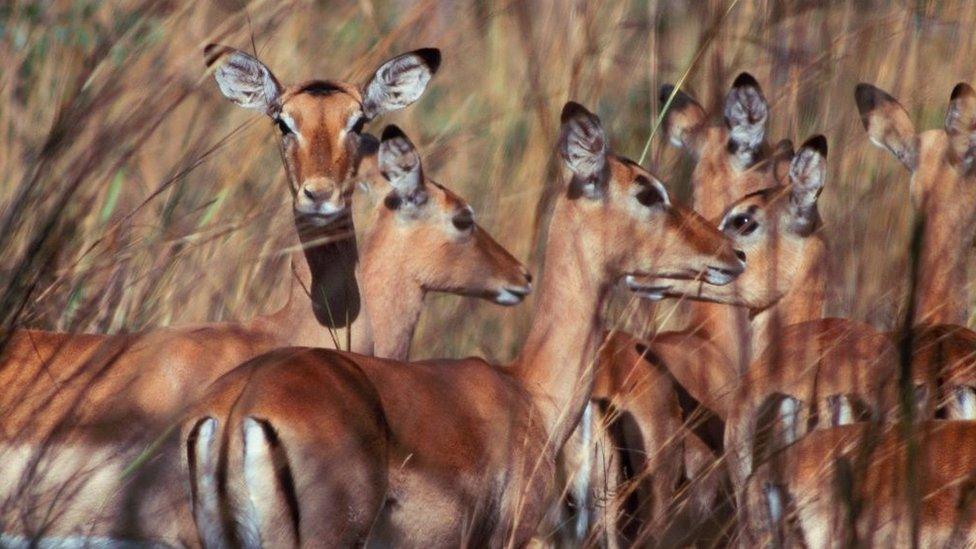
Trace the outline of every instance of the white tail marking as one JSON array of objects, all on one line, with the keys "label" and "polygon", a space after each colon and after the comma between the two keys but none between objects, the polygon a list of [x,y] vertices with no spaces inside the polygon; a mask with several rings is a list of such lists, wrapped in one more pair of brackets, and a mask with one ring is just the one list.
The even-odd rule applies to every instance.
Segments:
[{"label": "white tail marking", "polygon": [[207,547],[223,547],[226,541],[223,524],[221,518],[217,476],[218,462],[216,439],[217,421],[210,416],[199,421],[194,428],[195,437],[191,434],[191,446],[186,450],[192,454],[192,461],[195,465],[191,481],[194,485],[192,507],[194,517],[202,543]]},{"label": "white tail marking", "polygon": [[976,418],[976,388],[968,386],[957,386],[953,388],[953,393],[948,413],[950,419],[972,420]]},{"label": "white tail marking", "polygon": [[593,452],[592,441],[592,427],[593,405],[591,400],[586,406],[580,423],[582,459],[573,484],[574,498],[577,504],[577,515],[575,527],[576,539],[581,541],[585,539],[589,528],[589,506],[590,484],[592,473]]},{"label": "white tail marking", "polygon": [[796,441],[800,435],[800,416],[802,407],[802,403],[797,399],[792,397],[785,397],[780,401],[779,410],[779,420],[781,427],[781,440],[783,445],[789,445]]},{"label": "white tail marking", "polygon": [[830,417],[830,426],[832,427],[850,424],[855,422],[854,410],[850,399],[848,395],[841,394],[828,396],[827,399]]}]

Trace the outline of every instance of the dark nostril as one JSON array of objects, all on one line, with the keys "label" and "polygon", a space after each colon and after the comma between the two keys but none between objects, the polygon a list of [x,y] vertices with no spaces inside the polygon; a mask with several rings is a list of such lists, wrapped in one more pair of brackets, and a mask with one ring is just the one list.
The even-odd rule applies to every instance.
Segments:
[{"label": "dark nostril", "polygon": [[307,188],[303,189],[303,193],[309,200],[313,200],[313,202],[316,198],[314,193]]},{"label": "dark nostril", "polygon": [[531,283],[533,280],[531,273],[527,272],[525,272],[524,275],[527,281],[527,282]]},{"label": "dark nostril", "polygon": [[737,258],[745,263],[746,259],[746,255],[743,251],[736,249],[734,252]]}]

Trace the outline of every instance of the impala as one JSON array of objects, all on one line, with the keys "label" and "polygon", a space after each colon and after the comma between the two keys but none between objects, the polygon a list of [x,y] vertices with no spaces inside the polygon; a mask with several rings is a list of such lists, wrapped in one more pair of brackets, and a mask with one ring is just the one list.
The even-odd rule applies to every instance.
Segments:
[{"label": "impala", "polygon": [[881,430],[877,424],[863,423],[814,432],[781,451],[749,477],[745,501],[743,545],[801,546],[815,548],[865,546],[892,547],[970,547],[976,544],[976,514],[973,509],[974,485],[973,471],[976,467],[976,421],[927,421],[913,425],[910,444],[900,426]]},{"label": "impala", "polygon": [[[785,172],[793,147],[786,139],[773,148],[766,140],[766,129],[769,107],[759,83],[750,73],[743,72],[734,81],[724,100],[721,124],[711,124],[704,109],[694,98],[670,85],[661,87],[659,98],[663,107],[670,96],[674,97],[663,121],[664,133],[670,143],[688,153],[696,162],[691,178],[693,197],[692,207],[709,220],[721,218],[730,204],[748,194],[774,186],[785,178]],[[748,319],[742,310],[709,303],[689,303],[689,326],[695,329],[693,333],[719,346],[737,369],[744,368],[753,353],[761,349],[752,344]]]},{"label": "impala", "polygon": [[[576,437],[566,451],[572,454],[564,460],[565,477],[576,479],[573,494],[576,506],[593,517],[579,521],[581,533],[585,522],[600,523],[608,536],[613,537],[620,514],[606,511],[600,501],[616,503],[613,493],[620,488],[614,480],[604,478],[600,465],[586,460],[606,457],[615,463],[626,463],[641,481],[637,483],[640,512],[634,513],[653,532],[659,532],[667,510],[660,502],[673,501],[682,466],[684,440],[693,440],[688,461],[700,464],[708,462],[701,454],[701,441],[677,428],[684,422],[681,411],[672,406],[675,398],[672,378],[651,368],[643,353],[635,350],[635,345],[648,345],[624,333],[614,333],[597,365],[597,382],[594,394],[597,413],[587,414],[597,438],[609,441],[610,433],[602,432],[609,419],[601,410],[613,409],[613,414],[626,416],[628,440],[613,440],[620,450],[587,443],[586,437]],[[668,142],[688,153],[696,162],[692,175],[693,208],[708,219],[719,219],[729,204],[746,194],[773,186],[783,179],[793,149],[787,140],[772,148],[765,139],[768,104],[756,79],[744,71],[734,81],[725,98],[722,124],[711,124],[703,106],[686,93],[666,84],[660,90],[659,101],[668,108],[662,125]],[[753,349],[748,321],[743,310],[707,302],[689,303],[691,330],[658,335],[653,346],[681,348],[669,360],[657,361],[671,372],[693,373],[714,378],[707,386],[720,390],[714,394],[692,393],[709,410],[713,400],[729,390]],[[721,430],[710,438],[721,442]],[[644,394],[649,386],[656,399]],[[593,446],[584,454],[580,453],[585,446]],[[587,472],[600,477],[587,479]]]},{"label": "impala", "polygon": [[[564,448],[560,464],[577,517],[571,526],[576,542],[602,541],[609,547],[652,544],[674,545],[673,534],[663,540],[670,512],[681,512],[696,524],[714,510],[713,499],[721,482],[721,469],[713,467],[715,455],[687,424],[678,395],[680,389],[661,360],[650,347],[621,332],[610,332],[602,345],[597,361],[591,406],[594,413],[584,415],[579,426]],[[687,498],[679,498],[682,481],[689,481],[690,492]],[[565,513],[557,513],[551,520],[565,523]],[[715,360],[725,360],[725,356],[714,356]],[[684,501],[684,508],[674,503]]]},{"label": "impala", "polygon": [[499,367],[475,358],[404,363],[333,351],[288,348],[254,359],[220,379],[184,424],[188,473],[191,478],[195,519],[205,545],[229,543],[275,546],[314,545],[335,546],[363,543],[435,546],[524,544],[533,534],[547,508],[557,454],[577,424],[590,395],[593,379],[592,362],[604,335],[600,319],[604,301],[617,279],[630,274],[676,276],[727,284],[744,269],[726,238],[692,212],[672,203],[662,184],[639,165],[610,153],[600,119],[572,101],[562,111],[559,143],[565,187],[554,207],[545,256],[547,273],[538,292],[535,320],[521,352],[511,365]]},{"label": "impala", "polygon": [[961,419],[976,419],[976,334],[964,326],[969,319],[968,262],[971,257],[972,234],[976,227],[976,91],[966,83],[958,83],[952,91],[943,129],[935,129],[917,133],[906,111],[893,96],[871,85],[862,83],[855,88],[855,99],[870,141],[877,146],[889,150],[912,174],[910,186],[911,201],[923,225],[917,271],[913,359],[919,367],[928,368],[945,380],[940,401],[948,401],[947,417]]},{"label": "impala", "polygon": [[[729,208],[719,226],[748,257],[749,266],[733,287],[714,288],[677,281],[659,282],[647,279],[633,282],[653,297],[684,296],[749,307],[755,335],[765,350],[752,362],[741,380],[718,380],[714,374],[695,375],[709,365],[689,364],[689,371],[669,370],[693,396],[718,394],[723,386],[738,388],[726,391],[726,401],[706,400],[725,422],[725,448],[731,479],[740,490],[752,464],[757,435],[763,435],[771,423],[776,434],[771,445],[790,441],[804,433],[814,418],[821,427],[854,421],[862,408],[879,417],[895,406],[895,350],[890,340],[867,325],[847,319],[821,318],[827,279],[824,270],[827,247],[819,230],[821,222],[816,203],[826,177],[826,140],[821,135],[807,140],[790,163],[788,183],[746,195]],[[913,378],[922,407],[926,407],[929,380],[920,374]],[[658,353],[668,365],[669,349],[665,345]]]},{"label": "impala", "polygon": [[[475,223],[471,208],[457,195],[421,177],[420,159],[410,146],[397,157],[401,171],[386,170],[385,180],[373,184],[388,191],[374,210],[374,218],[363,239],[360,265],[347,209],[351,182],[362,156],[375,156],[375,141],[360,135],[360,119],[405,106],[419,97],[438,64],[437,50],[424,50],[399,56],[382,65],[362,93],[349,84],[315,82],[282,89],[263,63],[233,49],[208,47],[208,60],[218,64],[216,79],[226,96],[245,106],[271,112],[282,131],[281,147],[294,193],[294,215],[306,262],[297,263],[290,299],[280,311],[245,322],[197,325],[116,336],[17,333],[6,349],[0,379],[4,387],[0,418],[6,449],[0,470],[2,530],[31,536],[140,531],[140,513],[150,516],[159,503],[151,496],[128,508],[117,500],[155,474],[156,461],[128,480],[121,475],[154,440],[163,437],[174,415],[212,381],[241,362],[276,347],[299,344],[331,347],[340,344],[329,331],[340,303],[353,291],[376,313],[368,317],[377,354],[405,359],[426,291],[444,291],[483,297],[508,306],[519,302],[530,288],[526,269]],[[337,185],[333,192],[310,191],[331,181]]]}]

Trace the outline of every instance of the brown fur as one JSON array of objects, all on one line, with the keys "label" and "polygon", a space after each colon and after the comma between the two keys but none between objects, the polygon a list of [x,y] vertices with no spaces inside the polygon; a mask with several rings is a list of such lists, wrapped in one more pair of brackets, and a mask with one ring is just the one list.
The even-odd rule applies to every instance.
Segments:
[{"label": "brown fur", "polygon": [[[778,177],[784,156],[788,163],[793,147],[785,140],[774,149],[764,139],[745,163],[732,151],[737,147],[731,139],[729,123],[709,124],[708,117],[699,103],[683,92],[679,92],[664,121],[665,134],[671,142],[684,148],[696,161],[691,177],[692,207],[707,219],[719,220],[730,204],[748,194],[775,186],[783,179]],[[698,335],[710,338],[731,358],[739,363],[737,367],[744,367],[750,359],[748,320],[742,310],[709,303],[689,303],[689,325]],[[739,101],[743,73],[732,86],[726,98],[727,107]],[[667,99],[662,89],[661,100]],[[757,83],[755,88],[761,96]]]},{"label": "brown fur", "polygon": [[[711,469],[715,456],[696,434],[698,417],[686,417],[679,403],[674,380],[666,367],[662,355],[668,357],[667,367],[681,367],[679,356],[696,363],[702,357],[691,350],[672,354],[669,334],[645,343],[627,334],[615,332],[608,335],[599,354],[593,393],[594,413],[593,428],[593,447],[588,450],[581,447],[580,428],[576,431],[564,450],[561,465],[564,477],[570,478],[581,469],[583,452],[592,451],[596,458],[590,469],[592,475],[588,482],[592,493],[591,528],[607,541],[608,546],[642,545],[654,540],[660,544],[670,514],[686,504],[687,519],[697,523],[710,511],[717,489],[713,482],[706,487],[697,483],[713,476]],[[681,499],[679,492],[683,478],[692,480],[691,494]],[[705,371],[719,371],[721,362],[705,360]]]},{"label": "brown fur", "polygon": [[953,89],[944,128],[917,132],[906,111],[893,96],[869,84],[859,84],[855,90],[855,99],[871,143],[891,151],[911,172],[910,192],[912,203],[923,224],[917,269],[915,316],[917,341],[915,363],[947,381],[942,393],[951,393],[955,386],[976,386],[972,358],[976,351],[976,339],[965,326],[969,319],[968,263],[971,257],[972,236],[976,228],[976,172],[973,168],[973,159],[976,154],[973,137],[976,133],[976,93],[967,84],[961,83]]},{"label": "brown fur", "polygon": [[[649,180],[652,176],[635,165],[607,156],[608,171],[598,172],[589,196],[567,195],[557,201],[550,228],[546,259],[547,276],[540,287],[534,324],[521,354],[510,367],[497,367],[476,359],[405,364],[340,353],[299,351],[319,368],[332,369],[352,361],[365,375],[376,393],[389,433],[384,450],[390,461],[374,474],[383,481],[356,484],[355,489],[369,501],[384,500],[384,505],[343,506],[327,495],[351,486],[355,479],[334,476],[336,484],[318,483],[313,490],[297,489],[302,511],[302,540],[310,527],[338,531],[343,516],[376,517],[372,528],[346,532],[349,538],[393,542],[401,546],[490,545],[523,544],[531,537],[548,506],[556,456],[578,422],[592,387],[592,362],[603,335],[598,312],[613,282],[622,275],[638,272],[693,273],[716,264],[735,270],[739,263],[727,241],[699,217],[677,206],[652,210],[638,205],[637,175]],[[298,420],[281,401],[263,397],[267,391],[259,384],[249,382],[243,370],[235,370],[224,383],[235,382],[241,396],[232,410],[203,404],[186,422],[192,426],[202,416],[218,418],[231,439],[240,435],[239,418],[259,414],[277,427],[290,456],[302,456],[292,464],[298,478],[316,464],[339,471],[357,459],[352,455],[324,463],[315,455],[335,449],[332,433],[350,432],[347,419],[375,413],[328,397],[331,413],[314,416],[327,445],[297,433],[289,436],[290,424]],[[265,357],[253,363],[277,383],[308,384],[290,371],[290,363]],[[571,103],[563,113],[566,123],[592,124],[595,118]],[[576,165],[599,166],[584,158]],[[330,395],[337,389],[322,386],[323,394]],[[588,147],[599,151],[602,140]],[[354,467],[374,467],[358,461]]]},{"label": "brown fur", "polygon": [[[906,547],[913,545],[912,524],[917,518],[919,547],[958,547],[976,545],[976,515],[973,510],[974,470],[976,466],[976,423],[965,421],[930,421],[913,425],[915,454],[910,459],[901,427],[892,426],[880,433],[878,425],[861,423],[812,433],[773,457],[770,462],[759,467],[749,480],[744,517],[748,526],[746,543],[768,543],[773,532],[780,530],[786,546],[825,547],[873,546]],[[770,524],[764,487],[775,485],[788,503],[786,520],[779,524]]]},{"label": "brown fur", "polygon": [[[121,478],[121,469],[137,465],[138,456],[148,445],[164,441],[171,419],[218,377],[249,358],[282,346],[303,345],[332,348],[348,344],[343,336],[331,333],[310,295],[320,291],[319,279],[357,257],[350,226],[341,230],[339,244],[321,244],[334,236],[334,228],[304,222],[304,214],[295,214],[307,261],[299,261],[289,300],[280,311],[245,322],[204,324],[114,336],[60,334],[34,331],[14,332],[6,342],[0,367],[0,382],[7,388],[0,397],[0,427],[8,458],[2,477],[23,481],[5,483],[0,508],[6,528],[29,535],[137,535],[151,532],[162,539],[181,540],[188,522],[182,497],[175,503],[156,487],[159,496],[131,504],[129,486],[166,486],[173,471],[168,465],[157,460],[139,466],[134,480]],[[426,291],[435,290],[490,297],[504,288],[528,286],[526,269],[477,225],[465,235],[451,225],[451,216],[469,207],[459,196],[431,182],[424,217],[405,223],[394,218],[380,200],[371,229],[365,234],[360,277],[367,302],[381,320],[353,338],[355,348],[370,352],[370,334],[375,337],[377,351],[405,359]],[[324,116],[355,97],[332,94],[309,96],[300,91],[288,91],[282,107],[298,117],[300,111],[323,126],[308,128],[319,148],[328,148],[329,132],[340,134],[342,117]],[[86,465],[59,456],[108,454],[88,481],[80,471]],[[336,157],[333,150],[323,155],[340,166],[349,166],[357,155]],[[422,264],[413,257],[415,253],[440,254],[440,263]],[[353,166],[329,172],[351,180]],[[73,481],[75,493],[59,494],[56,489]],[[289,180],[294,184],[295,169],[289,168]]]},{"label": "brown fur", "polygon": [[[659,534],[667,507],[659,502],[675,500],[676,477],[668,471],[680,470],[685,453],[678,441],[696,436],[681,428],[684,422],[681,411],[668,405],[676,400],[672,378],[650,370],[648,362],[635,359],[635,345],[646,345],[655,359],[703,408],[705,418],[715,414],[723,420],[730,412],[738,383],[739,360],[764,348],[779,326],[822,316],[826,277],[822,267],[826,247],[819,234],[798,236],[786,230],[789,187],[774,183],[785,179],[792,147],[781,146],[772,156],[742,171],[727,150],[728,130],[724,127],[677,128],[681,120],[668,118],[669,131],[682,131],[674,140],[693,138],[699,157],[695,190],[707,189],[709,200],[726,195],[735,188],[747,189],[736,203],[723,202],[715,217],[720,220],[722,213],[754,210],[768,227],[761,239],[738,239],[734,231],[726,231],[746,254],[748,268],[734,284],[718,287],[705,286],[695,281],[667,282],[675,287],[673,294],[719,302],[708,322],[693,321],[691,330],[658,334],[645,344],[622,333],[608,344],[617,352],[601,354],[597,375],[597,395],[609,400],[620,399],[622,412],[632,415],[646,442],[626,446],[627,452],[638,456],[645,453],[655,456],[651,468],[665,473],[636,468],[638,490],[656,495],[654,503],[645,495],[639,518],[649,533]],[[630,395],[633,387],[618,384],[621,379],[644,379],[651,376],[658,398],[640,400]],[[692,498],[710,502],[720,481],[710,478],[708,483],[694,484]],[[674,115],[684,114],[699,122],[704,118],[694,114],[700,107],[686,97]],[[717,447],[723,442],[721,428],[706,432],[716,422],[710,421],[698,430]],[[725,302],[750,306],[754,319],[750,328],[744,309],[730,308]],[[745,349],[724,336],[745,337]],[[699,307],[694,310],[711,315]],[[593,478],[595,486],[602,479]]]}]

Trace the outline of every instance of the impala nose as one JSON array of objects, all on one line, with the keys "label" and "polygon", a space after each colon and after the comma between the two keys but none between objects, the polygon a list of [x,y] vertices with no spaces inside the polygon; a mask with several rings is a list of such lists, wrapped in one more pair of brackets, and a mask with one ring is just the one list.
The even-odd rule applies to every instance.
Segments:
[{"label": "impala nose", "polygon": [[745,252],[741,250],[735,249],[734,252],[736,256],[740,261],[745,262],[746,260],[746,256]]},{"label": "impala nose", "polygon": [[344,193],[340,192],[337,185],[328,178],[320,177],[308,178],[302,183],[300,191],[296,197],[295,204],[296,211],[307,216],[315,221],[328,222],[345,213],[349,210],[348,198]]},{"label": "impala nose", "polygon": [[314,202],[321,202],[329,200],[333,194],[332,190],[328,190],[316,192],[307,187],[302,190],[305,197]]}]

